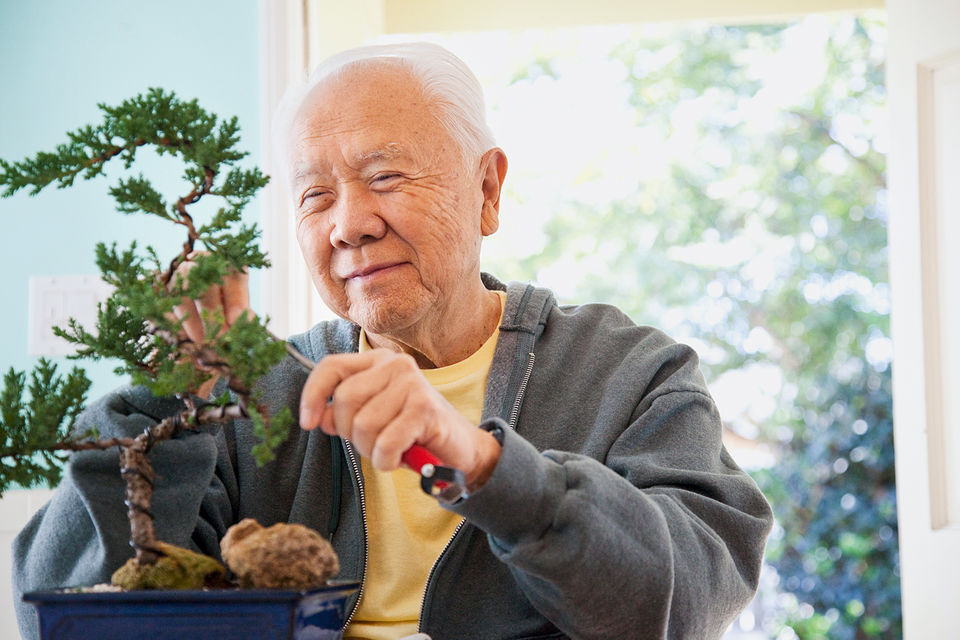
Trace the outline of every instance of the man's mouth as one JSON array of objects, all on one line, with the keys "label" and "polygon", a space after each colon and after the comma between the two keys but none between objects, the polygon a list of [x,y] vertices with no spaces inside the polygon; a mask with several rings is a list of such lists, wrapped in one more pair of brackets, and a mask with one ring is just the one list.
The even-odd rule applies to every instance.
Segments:
[{"label": "man's mouth", "polygon": [[361,267],[348,274],[344,279],[345,281],[358,280],[363,280],[385,274],[401,266],[403,262],[385,262]]}]

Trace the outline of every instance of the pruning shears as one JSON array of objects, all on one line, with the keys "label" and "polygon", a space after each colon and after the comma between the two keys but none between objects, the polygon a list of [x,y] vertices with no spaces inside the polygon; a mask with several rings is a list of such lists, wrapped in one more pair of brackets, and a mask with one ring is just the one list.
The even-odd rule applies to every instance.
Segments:
[{"label": "pruning shears", "polygon": [[[434,455],[420,445],[413,445],[402,454],[402,462],[408,467],[419,474],[421,478],[420,483],[422,490],[426,493],[445,503],[454,503],[466,494],[466,480],[462,471],[445,465]],[[285,342],[287,353],[293,359],[308,373],[314,369],[317,363],[308,358],[301,353],[289,342]]]}]

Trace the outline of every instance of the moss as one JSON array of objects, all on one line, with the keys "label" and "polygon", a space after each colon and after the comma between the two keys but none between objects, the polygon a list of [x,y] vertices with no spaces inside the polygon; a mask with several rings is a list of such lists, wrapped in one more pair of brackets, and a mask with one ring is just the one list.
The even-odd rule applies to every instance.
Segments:
[{"label": "moss", "polygon": [[213,558],[179,547],[158,541],[157,546],[164,554],[154,565],[138,565],[132,557],[112,575],[111,583],[127,590],[163,589],[199,589],[209,586],[214,586],[225,581],[225,568]]}]

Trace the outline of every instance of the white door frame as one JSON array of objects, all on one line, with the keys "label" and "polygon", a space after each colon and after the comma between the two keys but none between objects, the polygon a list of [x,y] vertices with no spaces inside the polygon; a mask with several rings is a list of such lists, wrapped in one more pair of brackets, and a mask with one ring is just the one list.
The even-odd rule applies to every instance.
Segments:
[{"label": "white door frame", "polygon": [[955,636],[960,626],[960,472],[960,355],[955,328],[960,319],[957,279],[960,263],[955,244],[960,238],[960,104],[960,5],[954,0],[887,0],[888,38],[887,82],[891,137],[888,170],[890,220],[888,228],[892,300],[894,424],[904,637],[914,640]]}]

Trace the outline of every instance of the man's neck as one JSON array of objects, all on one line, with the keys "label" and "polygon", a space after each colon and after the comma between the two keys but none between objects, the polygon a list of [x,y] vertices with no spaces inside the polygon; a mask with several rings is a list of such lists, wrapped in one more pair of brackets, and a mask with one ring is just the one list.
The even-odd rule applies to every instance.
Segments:
[{"label": "man's neck", "polygon": [[460,305],[457,311],[449,311],[438,315],[441,319],[430,323],[422,322],[402,333],[390,336],[366,332],[367,339],[372,348],[385,348],[406,353],[414,357],[420,369],[431,369],[450,365],[465,359],[477,351],[495,331],[501,317],[501,305],[499,295],[480,286],[481,290],[473,298],[475,302]]}]

